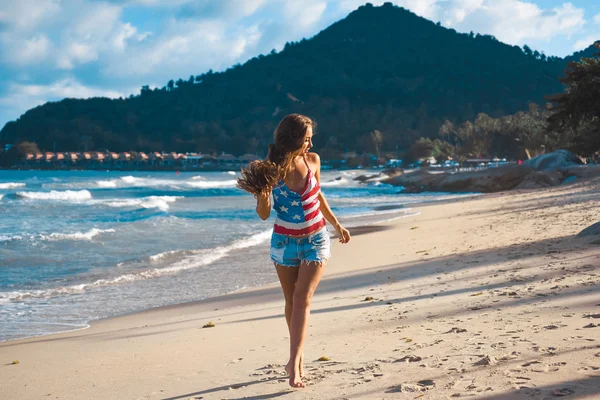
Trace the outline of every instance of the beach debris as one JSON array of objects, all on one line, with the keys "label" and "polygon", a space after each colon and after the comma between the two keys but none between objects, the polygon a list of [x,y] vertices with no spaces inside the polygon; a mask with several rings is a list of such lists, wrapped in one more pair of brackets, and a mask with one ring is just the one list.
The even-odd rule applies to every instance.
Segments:
[{"label": "beach debris", "polygon": [[416,251],[416,254],[425,253],[427,254],[428,253],[433,249],[427,249],[429,250],[425,249],[427,250],[422,250]]},{"label": "beach debris", "polygon": [[9,364],[14,365],[20,364],[21,363],[17,360],[14,360]]},{"label": "beach debris", "polygon": [[202,327],[203,328],[210,328],[215,327],[215,324],[211,321],[209,322]]},{"label": "beach debris", "polygon": [[524,364],[522,364],[522,367],[527,367],[534,364],[541,364],[541,362],[537,361],[533,360],[535,361],[527,362]]},{"label": "beach debris", "polygon": [[413,339],[408,337],[404,337],[400,340],[405,340],[405,343],[409,343],[413,341]]},{"label": "beach debris", "polygon": [[575,393],[573,389],[567,388],[559,388],[561,389],[556,389],[552,392],[552,396],[560,397],[567,396],[568,396]]},{"label": "beach debris", "polygon": [[548,326],[544,326],[544,329],[548,330],[552,330],[560,328],[556,325],[546,325]]},{"label": "beach debris", "polygon": [[491,365],[495,365],[499,362],[497,360],[494,356],[486,355],[478,361],[473,364],[476,365],[485,365],[483,366]]},{"label": "beach debris", "polygon": [[316,360],[318,361],[331,361],[331,358],[326,356],[321,356],[321,357]]},{"label": "beach debris", "polygon": [[235,390],[238,389],[242,388],[248,385],[242,384],[237,384],[235,385],[230,386],[230,390],[231,389]]},{"label": "beach debris", "polygon": [[418,392],[424,390],[422,389],[424,388],[414,384],[403,384],[398,387],[399,390],[397,391],[402,392]]},{"label": "beach debris", "polygon": [[368,296],[362,301],[373,301],[375,300],[372,296]]},{"label": "beach debris", "polygon": [[418,229],[418,226],[414,226],[409,229],[412,230]]},{"label": "beach debris", "polygon": [[422,357],[418,356],[410,355],[408,355],[394,361],[394,363],[401,362],[406,362],[410,363],[411,362],[415,362],[422,361]]},{"label": "beach debris", "polygon": [[478,292],[470,295],[471,297],[483,295],[483,292]]},{"label": "beach debris", "polygon": [[449,330],[450,331],[444,332],[444,334],[455,333],[462,333],[467,332],[467,330],[463,328],[454,327]]}]

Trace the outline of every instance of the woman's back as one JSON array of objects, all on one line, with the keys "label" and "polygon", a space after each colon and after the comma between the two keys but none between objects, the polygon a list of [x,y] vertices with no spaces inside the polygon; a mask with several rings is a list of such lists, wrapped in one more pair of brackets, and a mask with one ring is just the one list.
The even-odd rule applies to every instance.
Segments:
[{"label": "woman's back", "polygon": [[325,226],[326,222],[320,210],[320,203],[319,198],[320,186],[307,161],[304,158],[302,163],[306,166],[307,172],[305,181],[294,179],[297,186],[291,186],[295,188],[302,188],[299,190],[293,190],[283,181],[278,184],[272,191],[273,197],[273,207],[277,214],[277,218],[274,225],[274,232],[280,234],[291,236],[305,236],[313,233],[319,230]]}]

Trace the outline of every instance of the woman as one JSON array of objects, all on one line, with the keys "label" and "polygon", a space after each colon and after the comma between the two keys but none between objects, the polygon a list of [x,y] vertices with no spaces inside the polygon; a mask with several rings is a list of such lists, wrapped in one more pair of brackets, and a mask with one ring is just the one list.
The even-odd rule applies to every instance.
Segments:
[{"label": "woman", "polygon": [[247,169],[242,170],[242,178],[237,181],[239,187],[255,195],[257,201],[256,212],[264,221],[269,217],[272,205],[277,214],[272,237],[270,255],[275,265],[285,298],[285,313],[290,335],[290,357],[285,369],[289,376],[289,386],[300,388],[305,386],[301,379],[303,375],[302,359],[312,296],[320,280],[330,255],[330,242],[325,220],[332,224],[337,232],[341,243],[347,243],[350,239],[350,234],[336,219],[320,189],[320,157],[315,153],[311,153],[314,122],[308,117],[297,114],[290,114],[280,122],[275,132],[275,143],[270,145],[267,160],[252,162]]}]

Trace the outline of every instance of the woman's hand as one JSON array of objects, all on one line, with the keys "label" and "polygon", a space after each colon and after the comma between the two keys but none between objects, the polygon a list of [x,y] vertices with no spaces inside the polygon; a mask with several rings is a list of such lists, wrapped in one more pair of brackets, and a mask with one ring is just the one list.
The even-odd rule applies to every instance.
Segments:
[{"label": "woman's hand", "polygon": [[335,227],[337,234],[338,232],[339,238],[339,242],[342,243],[347,243],[350,241],[351,237],[350,232],[340,224],[337,224]]},{"label": "woman's hand", "polygon": [[268,219],[270,215],[271,205],[270,197],[271,195],[271,189],[267,189],[255,195],[255,197],[257,200],[256,212],[262,220]]}]

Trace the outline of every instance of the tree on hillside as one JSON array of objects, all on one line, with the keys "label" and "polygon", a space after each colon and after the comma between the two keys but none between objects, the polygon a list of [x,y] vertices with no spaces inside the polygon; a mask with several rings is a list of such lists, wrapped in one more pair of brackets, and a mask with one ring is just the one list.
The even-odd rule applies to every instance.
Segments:
[{"label": "tree on hillside", "polygon": [[[552,114],[549,118],[549,131],[560,132],[563,139],[573,151],[583,154],[592,153],[600,149],[600,53],[596,53],[594,57],[583,58],[578,62],[570,62],[565,70],[565,75],[560,81],[567,86],[564,93],[556,94],[548,98],[553,103]],[[600,49],[600,43],[595,43],[596,48]]]},{"label": "tree on hillside", "polygon": [[383,142],[383,137],[382,133],[378,130],[373,130],[375,131],[370,132],[370,136],[376,151],[377,156],[378,160],[380,157],[379,145]]},{"label": "tree on hillside", "polygon": [[28,153],[36,154],[41,153],[36,143],[32,142],[24,141],[13,146],[7,151],[0,153],[0,167],[9,167],[13,165],[21,159]]}]

